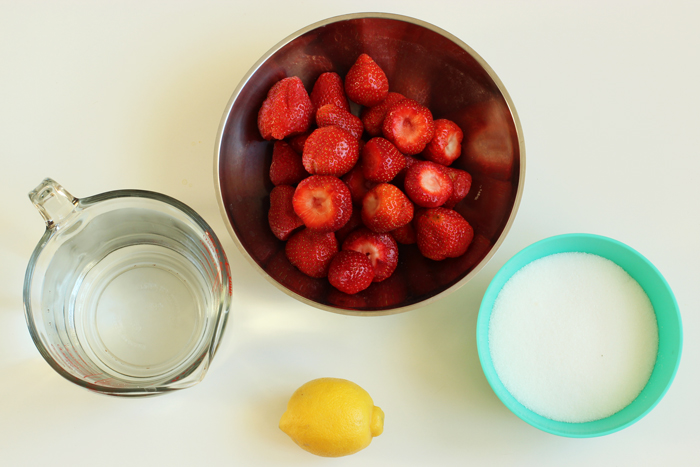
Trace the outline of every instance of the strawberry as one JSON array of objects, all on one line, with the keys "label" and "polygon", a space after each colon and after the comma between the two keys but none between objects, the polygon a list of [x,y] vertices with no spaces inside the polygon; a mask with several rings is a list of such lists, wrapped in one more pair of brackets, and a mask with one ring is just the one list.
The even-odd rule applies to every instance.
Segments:
[{"label": "strawberry", "polygon": [[415,231],[419,218],[429,209],[422,207],[418,206],[414,206],[414,215],[411,223],[413,224],[414,229]]},{"label": "strawberry", "polygon": [[302,220],[307,228],[319,231],[331,232],[337,230],[347,223],[352,213],[352,203],[349,189],[338,177],[315,175],[307,178],[300,182],[294,193],[292,201],[294,211]]},{"label": "strawberry", "polygon": [[333,232],[321,232],[306,228],[292,235],[288,240],[285,247],[285,253],[291,264],[310,277],[319,278],[327,277],[330,262],[338,251],[338,244]]},{"label": "strawberry", "polygon": [[411,99],[404,99],[393,105],[387,112],[382,125],[382,132],[385,138],[392,142],[401,152],[407,155],[414,155],[420,153],[432,139],[434,134],[434,126],[432,114],[430,110]]},{"label": "strawberry", "polygon": [[444,167],[444,169],[452,181],[453,186],[453,190],[452,194],[444,204],[443,207],[452,208],[460,201],[466,197],[470,190],[472,182],[472,176],[466,171],[450,167]]},{"label": "strawberry", "polygon": [[416,235],[415,230],[413,226],[411,221],[403,226],[393,230],[388,233],[399,243],[407,245],[416,243]]},{"label": "strawberry", "polygon": [[340,291],[350,294],[355,294],[367,288],[372,282],[374,278],[374,269],[368,257],[364,254],[354,250],[344,250],[337,253],[333,258],[330,264],[328,272],[328,279],[331,285]]},{"label": "strawberry", "polygon": [[377,184],[368,180],[364,176],[361,164],[357,164],[349,173],[342,177],[342,179],[347,185],[351,194],[353,203],[360,206],[367,192]]},{"label": "strawberry", "polygon": [[308,173],[319,175],[331,175],[339,177],[350,171],[356,163],[359,157],[359,149],[358,140],[346,131],[336,126],[328,126],[314,130],[305,142],[302,157],[302,162]]},{"label": "strawberry", "polygon": [[348,111],[341,108],[333,104],[327,104],[317,109],[316,115],[316,122],[319,127],[331,126],[335,125],[345,130],[351,134],[357,139],[361,138],[364,130],[364,126],[359,118]]},{"label": "strawberry", "polygon": [[362,212],[362,218],[365,225],[372,230],[379,233],[391,231],[410,222],[413,216],[413,204],[400,189],[393,185],[386,183],[380,183],[374,187],[367,193],[363,199]]},{"label": "strawberry", "polygon": [[280,140],[288,136],[307,131],[312,121],[313,115],[313,106],[300,78],[296,77],[287,77],[273,85],[259,111],[257,120],[260,133],[265,140],[275,139]]},{"label": "strawberry", "polygon": [[404,183],[406,173],[411,166],[415,163],[421,160],[413,156],[405,155],[405,166],[397,175],[393,180],[392,183],[398,186],[402,187]]},{"label": "strawberry", "polygon": [[293,266],[288,259],[284,250],[279,250],[264,267],[268,275],[293,292],[309,299],[317,301],[323,299],[327,288],[332,290],[325,279],[313,278],[303,273]]},{"label": "strawberry", "polygon": [[380,136],[382,133],[382,125],[387,112],[394,104],[406,98],[401,94],[393,92],[389,92],[384,100],[378,104],[372,107],[364,107],[361,112],[360,117],[363,123],[365,131],[372,136]]},{"label": "strawberry", "polygon": [[292,149],[290,145],[282,141],[275,141],[273,148],[272,159],[269,174],[271,182],[276,186],[281,185],[295,185],[305,178],[309,175],[304,168],[301,155]]},{"label": "strawberry", "polygon": [[388,80],[384,72],[374,61],[371,57],[364,53],[359,56],[346,75],[344,85],[347,97],[358,104],[369,107],[377,105],[387,96],[389,89],[389,85]]},{"label": "strawberry", "polygon": [[421,155],[426,159],[445,166],[448,166],[461,155],[461,145],[463,138],[463,131],[453,122],[446,119],[439,119],[434,121],[434,136]]},{"label": "strawberry", "polygon": [[341,250],[353,250],[367,256],[371,263],[373,270],[374,282],[379,282],[384,280],[391,276],[398,264],[398,245],[391,235],[384,233],[376,233],[365,227],[361,227],[351,232],[342,244]]},{"label": "strawberry", "polygon": [[469,223],[455,211],[447,208],[438,207],[427,209],[419,218],[416,226],[417,244],[420,251],[427,258],[439,261],[448,258],[456,258],[465,253],[474,235],[473,229]]},{"label": "strawberry", "polygon": [[352,213],[347,223],[342,227],[335,232],[336,238],[341,245],[347,236],[355,229],[364,225],[362,221],[361,214],[361,209],[353,206]]},{"label": "strawberry", "polygon": [[288,144],[293,150],[299,154],[303,154],[304,143],[305,145],[306,140],[312,131],[308,131],[303,133],[296,135],[287,139]]},{"label": "strawberry", "polygon": [[294,211],[292,201],[295,191],[294,187],[287,185],[278,185],[273,188],[270,194],[270,208],[268,212],[268,220],[270,228],[275,236],[281,240],[286,240],[295,229],[304,225],[303,221],[299,217]]},{"label": "strawberry", "polygon": [[327,104],[333,104],[349,112],[350,108],[344,90],[344,86],[341,78],[336,72],[327,72],[321,74],[317,79],[310,94],[310,98],[316,111]]},{"label": "strawberry", "polygon": [[364,146],[361,153],[362,169],[364,177],[368,180],[375,182],[389,182],[406,166],[406,158],[392,143],[385,139],[380,137],[376,137],[369,140]]},{"label": "strawberry", "polygon": [[407,195],[413,202],[422,207],[432,208],[443,205],[453,194],[453,183],[444,167],[431,161],[420,161],[413,164],[406,173],[404,184],[404,188]]}]

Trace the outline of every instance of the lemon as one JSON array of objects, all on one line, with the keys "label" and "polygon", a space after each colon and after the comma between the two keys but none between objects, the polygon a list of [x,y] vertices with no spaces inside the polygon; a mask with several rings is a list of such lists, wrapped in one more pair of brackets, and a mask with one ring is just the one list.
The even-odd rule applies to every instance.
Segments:
[{"label": "lemon", "polygon": [[368,393],[355,383],[343,379],[333,378],[320,378],[308,382],[297,389],[290,398],[286,412],[282,415],[279,426],[301,448],[318,456],[337,457],[353,454],[367,447],[374,436],[378,436],[383,432],[384,416],[382,409],[376,407]]}]

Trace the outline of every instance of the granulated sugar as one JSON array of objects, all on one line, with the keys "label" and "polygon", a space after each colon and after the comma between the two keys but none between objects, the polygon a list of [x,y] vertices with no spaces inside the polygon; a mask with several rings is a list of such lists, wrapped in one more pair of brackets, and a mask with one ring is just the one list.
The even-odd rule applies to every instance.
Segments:
[{"label": "granulated sugar", "polygon": [[576,423],[606,418],[624,408],[636,398],[647,383],[655,363],[658,346],[658,330],[653,307],[640,285],[615,263],[599,256],[585,253],[559,253],[533,261],[514,274],[505,285],[495,301],[489,325],[489,346],[495,370],[508,391],[525,407],[552,420]]}]

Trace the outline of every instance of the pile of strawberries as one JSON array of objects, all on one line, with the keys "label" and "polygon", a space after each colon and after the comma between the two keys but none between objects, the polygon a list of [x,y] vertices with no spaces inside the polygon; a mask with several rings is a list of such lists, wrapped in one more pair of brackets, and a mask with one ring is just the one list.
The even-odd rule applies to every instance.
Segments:
[{"label": "pile of strawberries", "polygon": [[[327,278],[331,285],[343,293],[354,294],[391,277],[398,264],[399,244],[416,244],[423,257],[436,260],[459,257],[465,253],[474,235],[472,227],[453,207],[468,194],[472,181],[470,173],[449,166],[461,155],[463,132],[453,121],[434,118],[430,110],[417,102],[389,90],[389,83],[383,70],[367,54],[361,54],[343,80],[336,72],[320,74],[309,95],[298,77],[283,78],[271,88],[258,114],[258,126],[263,139],[275,140],[269,177],[274,187],[270,194],[269,224],[274,236],[286,242],[285,253],[291,264],[311,278]],[[350,100],[360,106],[360,112],[351,113]]]}]

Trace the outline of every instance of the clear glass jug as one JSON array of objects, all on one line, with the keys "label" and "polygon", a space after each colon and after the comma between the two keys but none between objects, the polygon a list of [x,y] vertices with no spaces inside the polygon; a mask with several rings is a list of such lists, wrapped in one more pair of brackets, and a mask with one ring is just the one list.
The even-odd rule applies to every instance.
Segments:
[{"label": "clear glass jug", "polygon": [[229,267],[222,247],[211,228],[193,210],[176,200],[158,193],[136,190],[113,191],[78,200],[52,179],[46,179],[28,195],[46,222],[46,231],[30,259],[24,282],[24,302],[26,319],[32,337],[41,354],[56,371],[71,382],[104,394],[124,396],[150,395],[189,387],[201,381],[216,351],[227,321],[232,292]]}]

